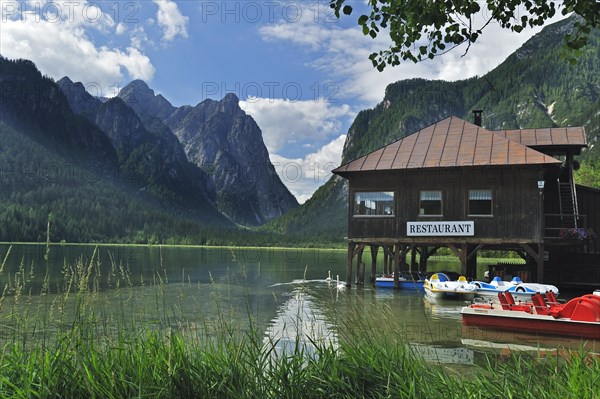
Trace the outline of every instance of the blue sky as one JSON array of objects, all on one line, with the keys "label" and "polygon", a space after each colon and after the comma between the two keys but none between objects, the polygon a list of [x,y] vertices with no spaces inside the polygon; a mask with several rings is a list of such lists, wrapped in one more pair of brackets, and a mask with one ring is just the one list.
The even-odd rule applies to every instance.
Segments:
[{"label": "blue sky", "polygon": [[[492,23],[464,58],[460,48],[435,60],[389,68],[379,74],[367,58],[372,51],[386,48],[388,43],[384,34],[374,40],[363,35],[356,24],[357,15],[336,20],[327,6],[327,1],[301,1],[275,0],[256,1],[146,0],[142,1],[30,0],[18,1],[0,0],[2,22],[0,26],[0,52],[4,57],[32,59],[41,71],[57,80],[64,76],[83,83],[93,95],[113,96],[132,79],[142,79],[176,106],[196,104],[208,98],[221,99],[227,92],[234,92],[240,99],[242,108],[255,119],[261,128],[271,159],[283,181],[302,203],[330,176],[329,171],[339,164],[346,133],[357,112],[374,106],[383,99],[385,88],[389,83],[408,78],[419,77],[431,79],[457,80],[483,74],[495,67],[539,29],[517,34],[506,33]],[[348,2],[359,10],[366,2],[357,0]]]}]

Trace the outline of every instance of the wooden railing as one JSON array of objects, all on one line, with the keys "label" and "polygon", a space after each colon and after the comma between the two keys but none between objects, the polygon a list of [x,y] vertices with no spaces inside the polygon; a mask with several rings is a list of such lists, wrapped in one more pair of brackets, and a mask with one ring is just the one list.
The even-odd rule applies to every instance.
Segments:
[{"label": "wooden railing", "polygon": [[571,233],[575,229],[571,226],[577,226],[578,228],[587,229],[588,226],[587,215],[569,214],[545,214],[544,239],[564,239],[563,235],[566,233]]}]

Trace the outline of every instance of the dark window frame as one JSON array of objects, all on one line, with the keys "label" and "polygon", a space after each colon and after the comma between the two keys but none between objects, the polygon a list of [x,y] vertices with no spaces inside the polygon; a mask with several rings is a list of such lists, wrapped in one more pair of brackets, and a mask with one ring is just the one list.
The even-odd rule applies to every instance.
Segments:
[{"label": "dark window frame", "polygon": [[[430,189],[426,190],[419,190],[419,217],[444,217],[444,194],[443,190],[435,189]],[[430,202],[435,202],[439,201],[439,213],[425,213],[429,209],[431,209],[433,205],[427,203],[425,208],[423,205],[423,201]],[[439,193],[439,200],[423,199],[423,193]]]},{"label": "dark window frame", "polygon": [[[395,217],[396,199],[396,193],[393,191],[356,191],[353,193],[352,216],[355,218],[384,218]],[[359,213],[360,209],[358,209],[360,202],[366,202],[364,201],[357,201],[359,195],[363,195],[368,196],[368,194],[379,194],[392,195],[391,205],[382,205],[381,209],[382,213],[377,213],[379,208],[376,203],[375,208],[370,208],[365,205],[364,209],[375,209],[375,213]],[[371,199],[371,201],[378,202],[389,202],[391,201],[383,201],[376,199]],[[383,213],[388,210],[392,213]],[[364,199],[368,201],[368,198]]]},{"label": "dark window frame", "polygon": [[[490,188],[479,188],[475,189],[469,189],[467,193],[467,217],[485,217],[489,218],[494,217],[494,191]],[[475,212],[472,212],[473,207],[472,201],[485,202],[490,202],[486,207],[487,209],[489,206],[489,213],[478,212],[478,208]],[[477,192],[489,192],[489,199],[471,199],[471,194]],[[483,205],[479,204],[478,207],[483,207]]]}]

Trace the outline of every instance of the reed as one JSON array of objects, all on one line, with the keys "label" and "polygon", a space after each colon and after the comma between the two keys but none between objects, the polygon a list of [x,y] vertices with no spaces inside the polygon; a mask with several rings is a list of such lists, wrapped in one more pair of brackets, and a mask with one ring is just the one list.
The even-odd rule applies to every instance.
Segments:
[{"label": "reed", "polygon": [[[227,303],[232,286],[223,287],[213,280],[210,298],[219,313],[217,317],[202,316],[200,311],[207,303],[198,304],[196,319],[186,317],[184,301],[190,290],[199,289],[182,277],[180,282],[168,282],[162,266],[158,266],[155,278],[135,285],[126,267],[112,261],[107,273],[102,271],[100,259],[95,251],[91,259],[64,266],[61,281],[46,278],[41,286],[31,286],[27,276],[34,272],[24,264],[14,276],[0,276],[5,283],[0,303],[0,397],[23,398],[87,397],[94,398],[444,398],[555,398],[600,399],[600,359],[584,352],[565,353],[563,357],[545,357],[522,354],[503,358],[489,356],[483,365],[474,367],[468,374],[458,373],[440,364],[427,363],[411,350],[391,323],[389,329],[373,328],[368,318],[375,316],[357,312],[347,318],[335,315],[334,308],[330,313],[339,327],[335,344],[309,336],[310,349],[301,338],[282,350],[278,339],[265,339],[263,327],[254,319],[249,308],[244,322]],[[166,287],[177,283],[180,291],[173,299]],[[393,309],[383,309],[379,317],[393,317]]]}]

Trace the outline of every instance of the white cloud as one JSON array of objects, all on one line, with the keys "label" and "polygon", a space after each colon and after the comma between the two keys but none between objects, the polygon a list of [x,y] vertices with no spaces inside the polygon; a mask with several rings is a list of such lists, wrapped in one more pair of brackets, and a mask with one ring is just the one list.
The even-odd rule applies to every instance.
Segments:
[{"label": "white cloud", "polygon": [[[85,2],[60,2],[60,19],[27,9],[24,15],[13,15],[2,22],[2,33],[0,37],[0,46],[3,56],[10,58],[23,58],[32,60],[43,73],[57,79],[68,76],[75,81],[80,81],[89,86],[94,86],[94,92],[100,95],[111,96],[116,94],[115,88],[126,78],[150,80],[154,76],[155,70],[149,58],[137,49],[130,47],[123,49],[96,45],[86,31],[91,28],[98,30],[113,28],[119,30],[118,26],[105,14],[90,11],[94,6]],[[67,6],[79,8],[67,9]],[[87,5],[86,12],[82,11]]]},{"label": "white cloud", "polygon": [[131,31],[130,38],[131,47],[141,50],[146,43],[150,42],[148,37],[143,26],[137,26]]},{"label": "white cloud", "polygon": [[339,166],[342,154],[343,146],[346,139],[346,135],[341,135],[328,143],[315,152],[308,154],[302,158],[286,158],[274,153],[270,157],[271,161],[275,167],[278,174],[283,182],[300,203],[303,203],[311,197],[315,190],[327,181],[331,175],[331,170]]},{"label": "white cloud", "polygon": [[189,18],[183,15],[179,9],[178,5],[174,1],[168,0],[154,0],[154,3],[158,6],[157,17],[157,24],[163,28],[163,40],[168,42],[174,40],[178,35],[184,38],[188,37],[187,29]]},{"label": "white cloud", "polygon": [[39,23],[30,25],[17,22],[8,22],[3,24],[0,44],[4,56],[8,58],[24,58],[32,60],[43,73],[58,79],[66,75],[75,81],[79,81],[89,84],[93,83],[100,86],[104,95],[111,95],[109,88],[122,81],[125,69],[131,78],[148,80],[152,79],[155,71],[149,58],[136,49],[129,47],[125,51],[118,49],[110,49],[106,47],[97,48],[86,36],[83,30],[70,27],[64,24]]},{"label": "white cloud", "polygon": [[[344,28],[340,24],[316,23],[311,12],[306,12],[307,17],[291,24],[283,20],[263,26],[259,30],[262,39],[271,42],[277,41],[290,43],[308,51],[310,59],[306,64],[326,74],[333,80],[339,83],[340,95],[361,101],[364,106],[372,106],[383,100],[386,86],[399,80],[418,77],[429,79],[458,80],[484,74],[498,65],[527,40],[542,28],[527,29],[518,35],[503,29],[496,25],[490,24],[476,43],[471,46],[467,55],[463,57],[466,46],[460,47],[432,61],[428,60],[419,63],[405,62],[396,67],[388,67],[382,72],[376,71],[368,57],[371,53],[388,48],[391,39],[383,32],[375,40],[363,34],[359,26]],[[551,23],[564,17],[556,16]],[[341,17],[347,19],[356,17]]]},{"label": "white cloud", "polygon": [[287,145],[294,144],[305,146],[308,141],[312,144],[325,143],[333,137],[339,136],[342,132],[342,119],[354,117],[348,105],[337,105],[328,103],[322,99],[299,101],[291,101],[280,99],[251,98],[240,102],[240,107],[247,113],[253,117],[261,128],[266,146],[271,153],[277,152]]},{"label": "white cloud", "polygon": [[118,35],[120,35],[122,34],[126,31],[126,27],[123,23],[118,23],[115,29],[115,33]]}]

